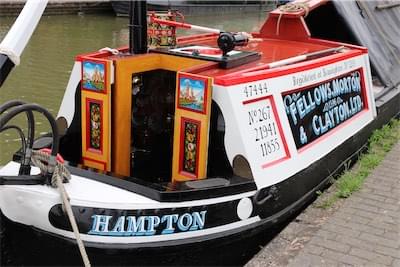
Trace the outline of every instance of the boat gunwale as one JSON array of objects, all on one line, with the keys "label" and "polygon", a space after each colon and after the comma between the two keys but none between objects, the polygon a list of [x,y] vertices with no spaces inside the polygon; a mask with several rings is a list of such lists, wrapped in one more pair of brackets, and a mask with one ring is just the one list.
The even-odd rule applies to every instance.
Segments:
[{"label": "boat gunwale", "polygon": [[[69,165],[67,167],[71,173],[71,174],[80,176],[80,177],[103,183],[108,185],[144,196],[156,201],[163,202],[172,202],[191,201],[216,198],[240,194],[256,190],[256,183],[252,180],[236,176],[232,176],[233,183],[227,185],[211,187],[206,187],[199,189],[186,188],[179,190],[170,191],[171,189],[160,184],[145,181],[145,180],[130,176],[129,177],[123,176],[109,172],[105,173],[98,173],[87,170]],[[209,177],[206,179],[211,179],[215,177]],[[179,184],[185,184],[183,182]]]}]

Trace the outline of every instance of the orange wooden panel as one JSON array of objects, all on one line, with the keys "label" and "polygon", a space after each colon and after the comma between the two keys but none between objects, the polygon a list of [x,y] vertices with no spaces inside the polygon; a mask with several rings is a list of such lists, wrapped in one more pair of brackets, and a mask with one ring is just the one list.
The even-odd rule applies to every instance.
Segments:
[{"label": "orange wooden panel", "polygon": [[162,69],[176,71],[197,65],[204,64],[204,61],[168,55],[158,54],[145,54],[143,55],[136,55],[115,59],[115,84],[113,92],[112,109],[113,114],[112,131],[112,141],[113,145],[112,154],[112,171],[121,175],[130,176],[131,160],[131,120],[132,74],[145,72],[158,69]]}]

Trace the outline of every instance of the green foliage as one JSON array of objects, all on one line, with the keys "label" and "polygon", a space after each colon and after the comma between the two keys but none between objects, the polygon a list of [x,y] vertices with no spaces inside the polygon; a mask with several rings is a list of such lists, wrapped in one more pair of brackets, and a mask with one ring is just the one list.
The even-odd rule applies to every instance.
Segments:
[{"label": "green foliage", "polygon": [[[346,170],[343,175],[339,177],[335,183],[335,193],[317,207],[324,208],[329,208],[340,198],[347,198],[354,192],[360,189],[365,179],[371,172],[383,160],[386,153],[390,151],[393,146],[400,140],[400,120],[392,119],[391,121],[380,129],[375,130],[369,139],[368,152],[360,157],[357,165],[350,170],[346,167]],[[317,193],[320,196],[321,192]]]}]

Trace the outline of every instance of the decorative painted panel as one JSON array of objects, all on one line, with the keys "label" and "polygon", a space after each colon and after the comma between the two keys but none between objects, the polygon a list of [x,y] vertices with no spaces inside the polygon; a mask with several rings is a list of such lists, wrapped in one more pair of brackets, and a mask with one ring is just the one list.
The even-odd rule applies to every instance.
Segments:
[{"label": "decorative painted panel", "polygon": [[178,77],[178,109],[184,109],[190,111],[197,112],[205,114],[206,112],[207,94],[208,81],[204,78],[190,76],[182,74],[179,74]]},{"label": "decorative painted panel", "polygon": [[84,59],[82,62],[82,81],[81,86],[83,90],[86,90],[98,92],[107,93],[107,84],[108,80],[107,77],[108,71],[106,62],[92,59],[88,60]]},{"label": "decorative painted panel", "polygon": [[182,126],[181,134],[183,135],[181,138],[180,164],[180,172],[185,172],[191,174],[195,177],[197,176],[198,168],[198,158],[200,151],[199,152],[200,134],[199,136],[201,125],[200,121],[191,120],[186,118],[181,118],[181,128]]},{"label": "decorative painted panel", "polygon": [[211,78],[188,73],[179,72],[177,75],[176,100],[174,136],[173,162],[172,171],[172,181],[182,181],[206,178],[207,172],[207,168],[209,129],[209,124],[211,108]]},{"label": "decorative painted panel", "polygon": [[81,89],[82,99],[82,152],[83,164],[89,167],[107,171],[111,170],[111,92],[110,75],[111,61],[105,60],[81,57],[82,65]]},{"label": "decorative painted panel", "polygon": [[88,124],[87,125],[88,128],[87,131],[89,133],[87,136],[87,149],[97,150],[102,153],[102,132],[103,124],[102,120],[103,106],[102,101],[95,100],[91,99],[86,99],[87,119]]}]

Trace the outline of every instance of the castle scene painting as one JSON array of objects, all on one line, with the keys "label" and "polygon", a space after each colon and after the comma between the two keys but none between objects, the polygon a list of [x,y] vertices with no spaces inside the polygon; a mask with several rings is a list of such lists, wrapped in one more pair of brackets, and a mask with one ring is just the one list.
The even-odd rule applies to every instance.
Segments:
[{"label": "castle scene painting", "polygon": [[179,79],[179,100],[178,107],[192,111],[204,113],[205,112],[204,107],[204,100],[206,92],[206,85],[204,80],[193,79],[188,77],[181,76]]},{"label": "castle scene painting", "polygon": [[105,65],[106,64],[102,63],[87,61],[83,61],[82,80],[83,78],[83,88],[85,89],[97,91],[103,91],[105,87]]}]

